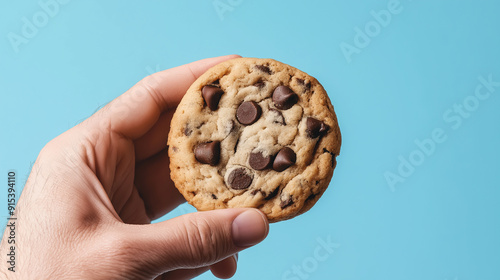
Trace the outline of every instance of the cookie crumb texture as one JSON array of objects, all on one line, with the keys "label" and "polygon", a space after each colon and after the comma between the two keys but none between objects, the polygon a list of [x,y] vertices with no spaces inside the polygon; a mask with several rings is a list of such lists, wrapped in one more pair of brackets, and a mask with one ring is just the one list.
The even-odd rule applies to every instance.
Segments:
[{"label": "cookie crumb texture", "polygon": [[324,89],[316,79],[293,67],[271,59],[239,58],[221,63],[208,70],[190,87],[177,109],[172,120],[168,140],[171,176],[176,186],[188,202],[200,210],[242,207],[253,207],[262,210],[271,222],[289,219],[305,212],[313,206],[329,185],[340,149],[341,136],[333,107]]}]

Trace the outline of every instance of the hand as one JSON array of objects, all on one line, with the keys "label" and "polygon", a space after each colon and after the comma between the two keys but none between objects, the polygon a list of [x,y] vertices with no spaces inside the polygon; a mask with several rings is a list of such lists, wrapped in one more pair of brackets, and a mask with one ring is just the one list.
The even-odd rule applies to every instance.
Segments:
[{"label": "hand", "polygon": [[[33,167],[16,208],[16,272],[7,271],[5,263],[0,268],[0,275],[14,279],[135,279],[139,278],[178,279],[192,278],[210,269],[214,275],[223,278],[231,277],[236,271],[236,253],[265,239],[268,232],[268,222],[264,214],[255,209],[229,209],[192,213],[159,223],[150,224],[151,220],[161,217],[185,201],[171,181],[166,143],[171,117],[183,95],[194,80],[212,66],[238,56],[226,56],[203,60],[157,73],[144,79],[83,122],[49,142],[41,151]],[[7,256],[9,246],[4,233],[0,250],[0,256]]]}]

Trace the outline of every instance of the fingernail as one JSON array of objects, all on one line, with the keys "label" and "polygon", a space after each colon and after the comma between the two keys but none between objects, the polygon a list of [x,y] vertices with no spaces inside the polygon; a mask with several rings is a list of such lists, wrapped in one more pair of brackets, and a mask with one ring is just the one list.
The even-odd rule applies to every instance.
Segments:
[{"label": "fingernail", "polygon": [[234,266],[237,267],[238,260],[238,256],[236,254],[232,256],[234,262]]},{"label": "fingernail", "polygon": [[235,245],[241,247],[245,247],[252,246],[260,242],[267,236],[268,230],[268,223],[266,218],[257,210],[252,209],[244,212],[237,216],[233,221],[232,225],[232,229],[233,241]]}]

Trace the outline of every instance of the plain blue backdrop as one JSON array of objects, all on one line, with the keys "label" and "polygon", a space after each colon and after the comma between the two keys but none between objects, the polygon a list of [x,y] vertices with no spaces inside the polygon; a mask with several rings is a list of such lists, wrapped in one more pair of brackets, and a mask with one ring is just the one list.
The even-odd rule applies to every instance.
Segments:
[{"label": "plain blue backdrop", "polygon": [[[429,0],[311,1],[215,0],[185,1],[64,1],[50,11],[44,8],[38,1],[3,1],[0,11],[0,135],[0,196],[0,219],[7,219],[7,171],[16,169],[20,191],[40,150],[48,141],[70,128],[125,91],[148,74],[203,58],[235,53],[243,56],[273,58],[294,66],[316,77],[326,88],[337,112],[344,143],[330,188],[311,211],[292,220],[271,225],[269,236],[264,242],[240,254],[239,267],[234,279],[445,280],[500,279],[500,35],[499,1],[433,1]],[[166,218],[194,210],[184,204]],[[215,279],[209,272],[198,279]],[[332,243],[328,250],[321,247],[326,241]]]}]

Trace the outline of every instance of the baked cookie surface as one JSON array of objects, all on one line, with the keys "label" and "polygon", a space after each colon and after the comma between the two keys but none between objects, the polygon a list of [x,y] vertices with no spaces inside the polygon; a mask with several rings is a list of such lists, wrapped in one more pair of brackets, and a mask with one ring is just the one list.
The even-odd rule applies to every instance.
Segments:
[{"label": "baked cookie surface", "polygon": [[336,163],[336,156],[340,153],[341,136],[334,109],[325,90],[316,79],[293,67],[271,59],[237,58],[219,64],[211,68],[193,83],[180,103],[172,119],[168,141],[171,175],[175,185],[188,202],[199,210],[208,210],[239,207],[249,207],[258,208],[266,214],[270,222],[288,219],[303,213],[311,208],[321,196],[330,183]]}]

